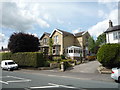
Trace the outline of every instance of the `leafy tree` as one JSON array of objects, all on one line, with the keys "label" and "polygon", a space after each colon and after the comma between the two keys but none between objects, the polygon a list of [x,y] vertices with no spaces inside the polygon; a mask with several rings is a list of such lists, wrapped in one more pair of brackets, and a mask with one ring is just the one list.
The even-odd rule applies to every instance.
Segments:
[{"label": "leafy tree", "polygon": [[95,42],[93,38],[94,37],[89,37],[88,42],[88,48],[90,52],[95,53],[95,49],[96,47]]},{"label": "leafy tree", "polygon": [[52,54],[53,42],[52,38],[50,38],[49,41],[49,47],[50,53],[49,51],[50,54],[49,59],[52,60],[53,60]]},{"label": "leafy tree", "polygon": [[51,37],[49,40],[49,45],[50,51],[50,55],[52,55],[52,53],[53,41]]},{"label": "leafy tree", "polygon": [[21,33],[14,33],[10,36],[8,46],[9,50],[14,53],[19,52],[34,52],[39,50],[39,44],[40,46],[39,39],[33,35],[23,33],[19,32]]},{"label": "leafy tree", "polygon": [[107,34],[103,33],[97,37],[96,44],[98,46],[103,44],[106,43],[106,35]]}]

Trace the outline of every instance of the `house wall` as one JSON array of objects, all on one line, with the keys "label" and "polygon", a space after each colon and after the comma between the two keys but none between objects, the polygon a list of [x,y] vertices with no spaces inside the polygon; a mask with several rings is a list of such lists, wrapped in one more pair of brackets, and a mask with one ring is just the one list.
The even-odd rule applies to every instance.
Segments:
[{"label": "house wall", "polygon": [[75,37],[74,40],[75,45],[78,46],[83,47],[83,40],[82,36],[78,37]]},{"label": "house wall", "polygon": [[70,35],[65,36],[63,37],[64,39],[63,43],[64,45],[64,49],[65,49],[70,46],[73,46],[74,44],[74,36]]},{"label": "house wall", "polygon": [[[106,33],[106,42],[109,43],[120,43],[120,40],[116,40],[118,39],[114,40],[113,36],[113,32],[110,32],[108,33]],[[114,32],[118,32],[119,31],[114,31]]]},{"label": "house wall", "polygon": [[41,40],[40,45],[43,46],[44,46],[43,42],[44,38],[47,38],[48,40],[47,45],[49,45],[49,36],[46,35],[45,34]]},{"label": "house wall", "polygon": [[75,45],[82,47],[83,51],[83,55],[81,56],[85,57],[88,53],[89,55],[88,46],[88,40],[90,36],[90,35],[87,31],[84,35],[77,37],[75,37]]},{"label": "house wall", "polygon": [[88,44],[88,40],[90,36],[91,35],[87,32],[83,35],[82,39],[83,37],[83,45],[86,47]]},{"label": "house wall", "polygon": [[[55,31],[53,35],[52,36],[53,41],[53,45],[60,45],[60,55],[63,54],[63,35],[60,33],[56,31]],[[54,38],[57,34],[58,36],[58,43],[54,43]]]}]

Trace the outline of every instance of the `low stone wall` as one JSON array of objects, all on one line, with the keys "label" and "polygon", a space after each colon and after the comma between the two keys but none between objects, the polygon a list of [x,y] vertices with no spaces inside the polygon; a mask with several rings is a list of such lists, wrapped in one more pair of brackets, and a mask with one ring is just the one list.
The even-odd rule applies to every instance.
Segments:
[{"label": "low stone wall", "polygon": [[59,64],[55,62],[54,63],[50,63],[50,67],[51,69],[56,68],[57,68]]},{"label": "low stone wall", "polygon": [[97,69],[99,73],[104,74],[111,74],[111,69],[108,69],[104,67],[101,65],[97,68]]}]

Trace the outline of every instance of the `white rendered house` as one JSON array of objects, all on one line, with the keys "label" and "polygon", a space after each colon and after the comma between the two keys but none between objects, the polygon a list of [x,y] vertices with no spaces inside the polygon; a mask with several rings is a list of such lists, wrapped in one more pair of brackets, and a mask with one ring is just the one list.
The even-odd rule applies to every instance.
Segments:
[{"label": "white rendered house", "polygon": [[120,43],[120,25],[114,26],[113,25],[110,19],[109,24],[109,28],[105,31],[106,35],[106,42],[109,43]]}]

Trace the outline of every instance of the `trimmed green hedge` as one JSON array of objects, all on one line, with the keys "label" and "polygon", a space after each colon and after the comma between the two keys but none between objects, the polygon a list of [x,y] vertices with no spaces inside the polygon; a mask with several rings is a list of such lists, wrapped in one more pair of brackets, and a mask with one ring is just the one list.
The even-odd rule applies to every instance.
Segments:
[{"label": "trimmed green hedge", "polygon": [[41,67],[44,66],[45,60],[43,57],[43,53],[39,52],[20,52],[18,53],[2,53],[2,60],[6,60],[11,59],[15,61],[15,62],[21,66],[37,67]]},{"label": "trimmed green hedge", "polygon": [[98,51],[97,56],[98,61],[104,66],[110,68],[116,67],[120,67],[120,44],[108,44],[101,46]]}]

